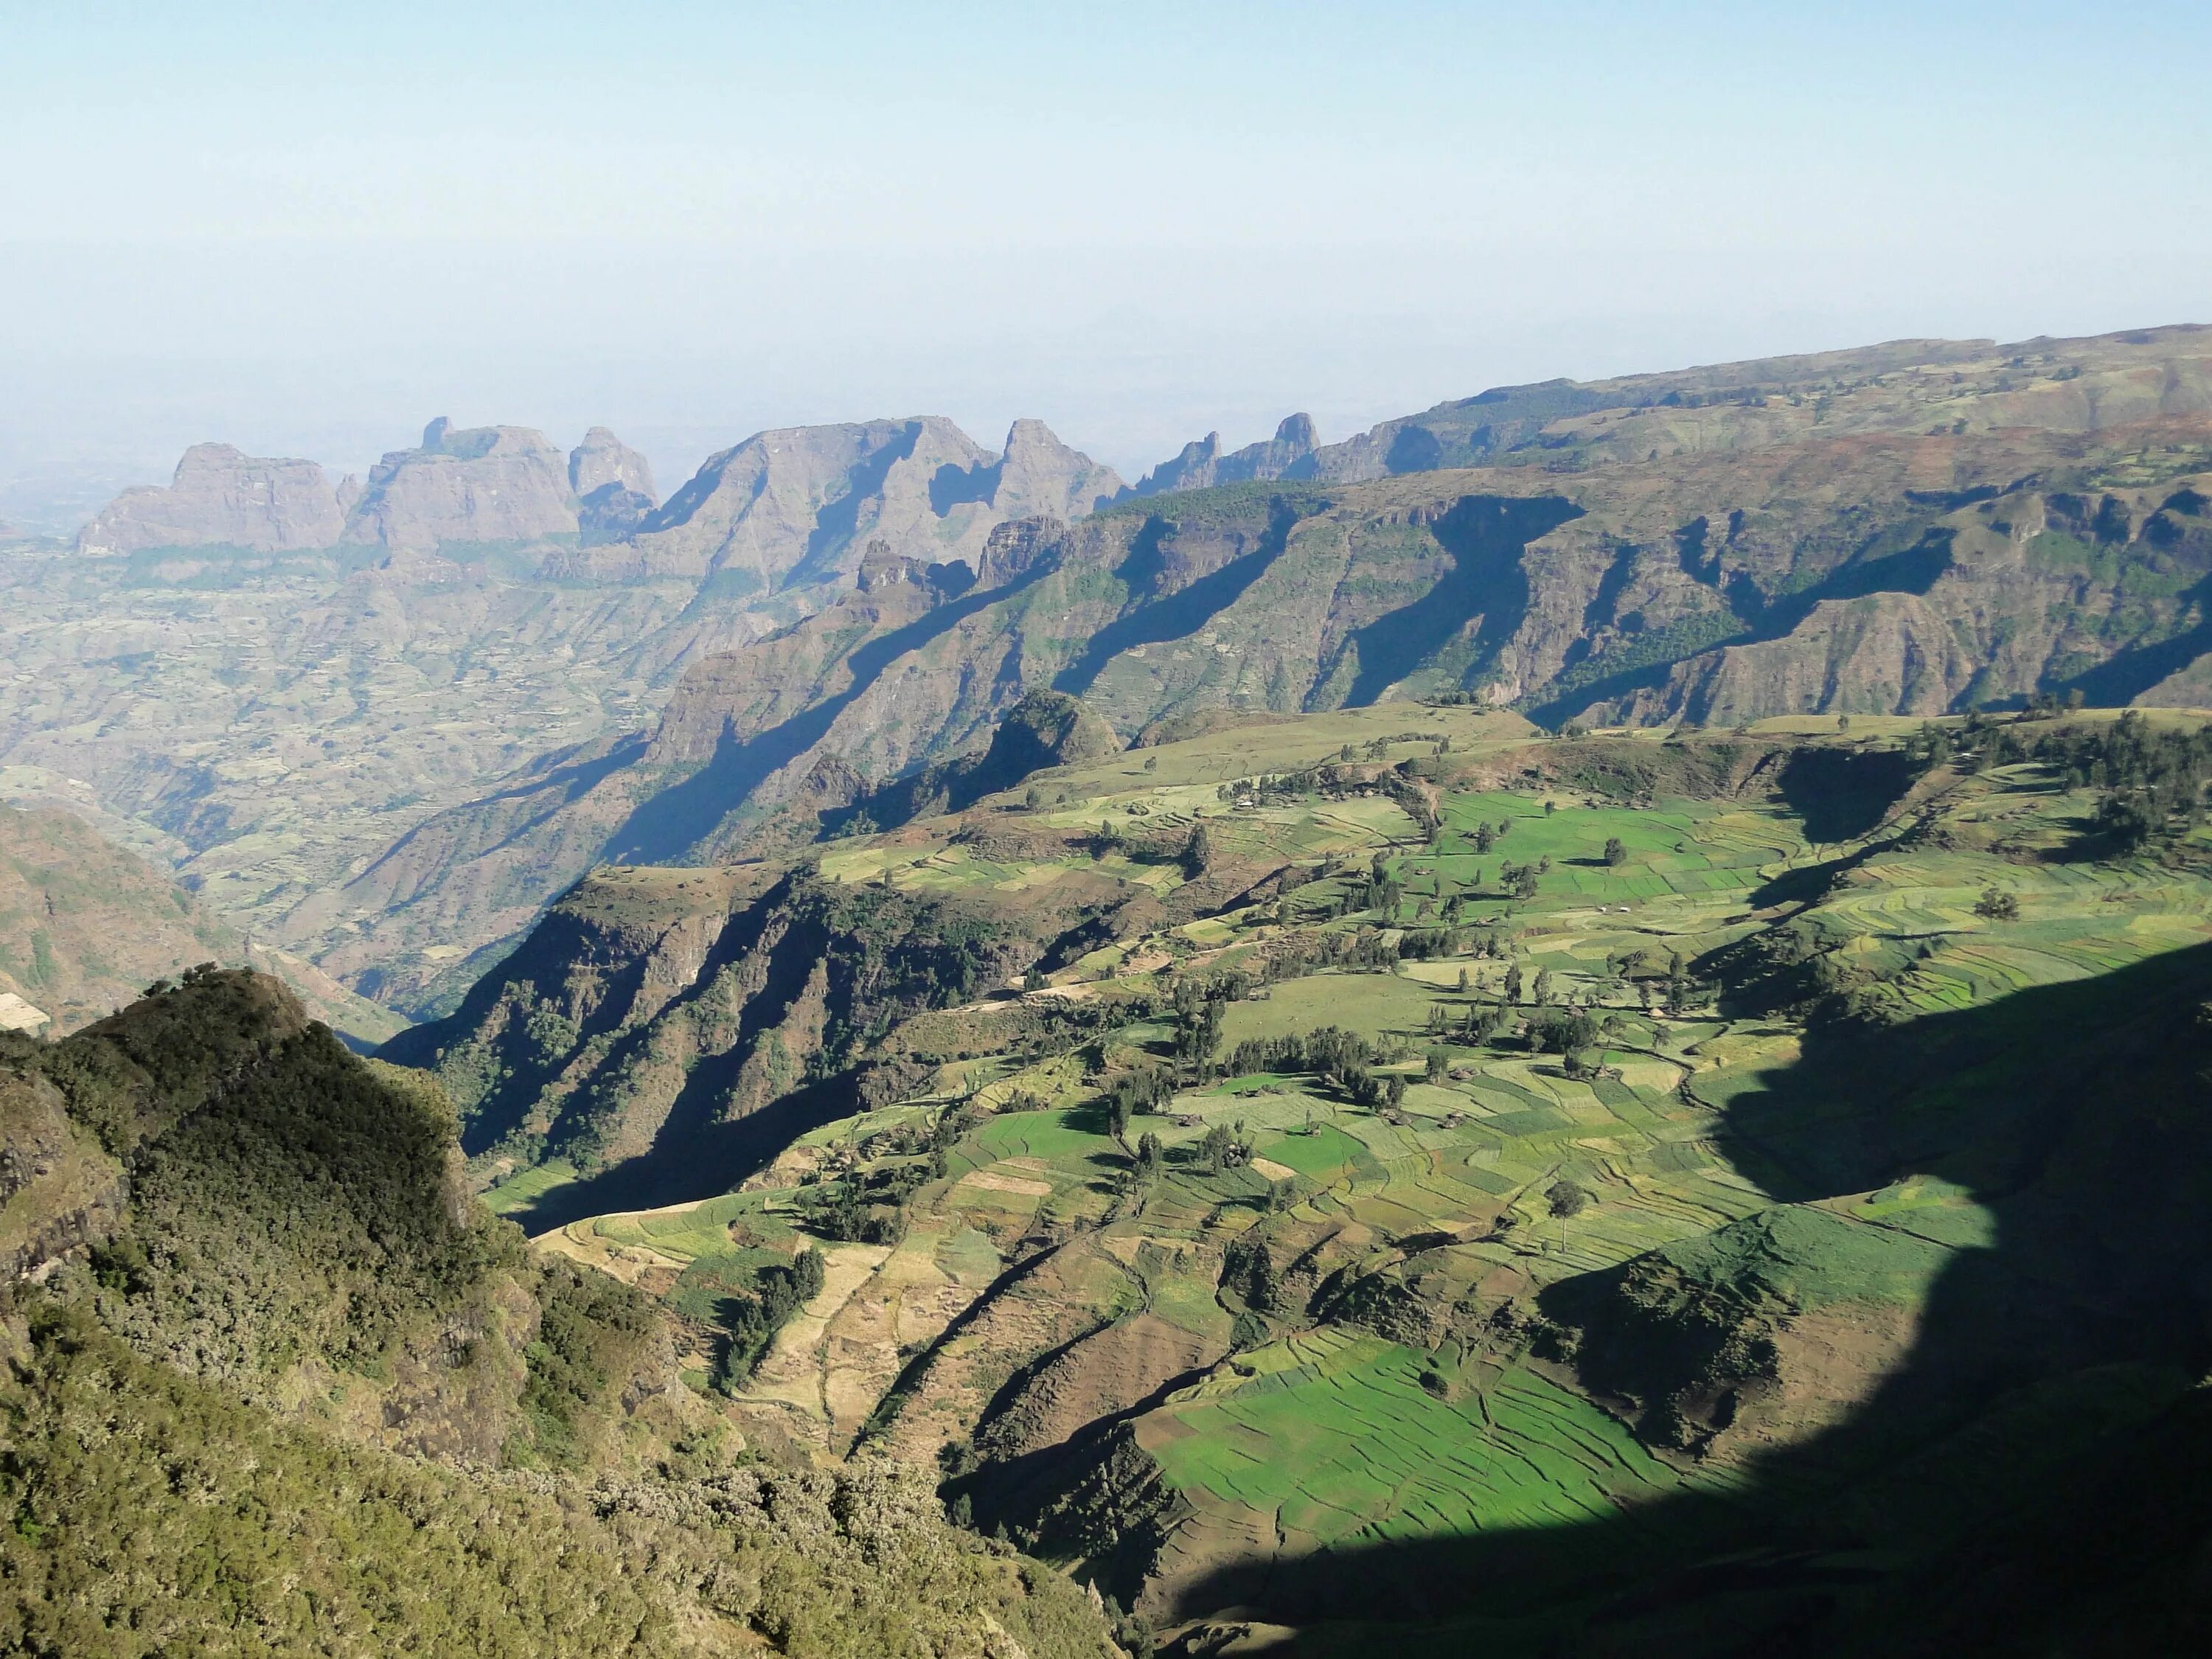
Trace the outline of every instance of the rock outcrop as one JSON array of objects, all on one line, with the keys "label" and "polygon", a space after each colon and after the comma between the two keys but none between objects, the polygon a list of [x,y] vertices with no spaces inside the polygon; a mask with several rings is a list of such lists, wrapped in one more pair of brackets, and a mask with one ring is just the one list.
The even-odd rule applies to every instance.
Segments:
[{"label": "rock outcrop", "polygon": [[990,455],[948,420],[928,417],[767,431],[717,455],[641,526],[631,546],[603,555],[596,568],[643,574],[678,574],[763,591],[848,583],[873,544],[926,564],[959,560],[977,569],[992,531],[1010,519],[1043,514],[1064,520],[1086,514],[1122,489],[1113,471],[1062,444],[1040,422],[1017,421],[1000,456]]},{"label": "rock outcrop", "polygon": [[627,491],[658,501],[650,466],[645,457],[622,442],[608,428],[594,426],[568,457],[568,474],[571,490],[579,499],[586,499],[607,484],[617,484]]},{"label": "rock outcrop", "polygon": [[587,547],[627,541],[645,522],[659,502],[647,459],[624,444],[605,427],[592,427],[569,456],[568,474],[571,489],[578,500],[580,543]]},{"label": "rock outcrop", "polygon": [[312,460],[252,457],[226,443],[204,443],[186,449],[168,486],[128,489],[78,533],[78,551],[95,556],[170,547],[232,547],[264,553],[318,549],[336,544],[343,522],[336,493],[321,467]]},{"label": "rock outcrop", "polygon": [[1209,433],[1205,439],[1187,444],[1176,457],[1156,468],[1127,493],[1139,497],[1237,483],[1306,477],[1319,445],[1310,416],[1297,412],[1281,422],[1273,440],[1222,453],[1218,432]]},{"label": "rock outcrop", "polygon": [[568,459],[539,431],[507,426],[455,430],[444,416],[428,424],[418,448],[387,453],[371,471],[362,495],[347,517],[343,538],[346,543],[379,544],[395,550],[435,551],[442,544],[512,544],[577,536],[578,507],[568,483]]}]

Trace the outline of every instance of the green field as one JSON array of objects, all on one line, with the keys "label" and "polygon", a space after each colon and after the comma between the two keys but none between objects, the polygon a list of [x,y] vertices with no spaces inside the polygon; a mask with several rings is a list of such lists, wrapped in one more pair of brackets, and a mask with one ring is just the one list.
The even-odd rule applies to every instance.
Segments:
[{"label": "green field", "polygon": [[[807,1341],[754,1405],[784,1426],[795,1398],[819,1399],[826,1449],[874,1440],[911,1459],[990,1453],[949,1488],[1048,1554],[1104,1562],[1060,1528],[1085,1505],[1121,1501],[1073,1471],[1049,1505],[997,1474],[1059,1448],[1078,1467],[1084,1422],[1118,1422],[1176,1519],[1137,1567],[1115,1557],[1117,1591],[1166,1616],[1224,1563],[1352,1562],[1427,1540],[1559,1540],[1542,1572],[1603,1576],[1620,1551],[1675,1548],[1737,1501],[1756,1464],[1730,1440],[1735,1394],[1638,1396],[1633,1375],[1600,1388],[1577,1369],[1623,1364],[1602,1343],[1582,1358],[1557,1321],[1595,1320],[1627,1274],[1640,1289],[1607,1318],[1769,1322],[1692,1363],[1796,1364],[1793,1319],[1820,1354],[1794,1393],[1743,1393],[1766,1449],[1809,1443],[1910,1352],[1913,1328],[1947,1278],[2009,1240],[1973,1164],[1809,1188],[1890,1139],[1909,1161],[1989,1121],[1987,1066],[1949,1084],[1931,1066],[1908,1123],[1807,1089],[1807,1056],[1842,1029],[1900,1051],[1921,1026],[2102,981],[2212,938],[2212,865],[2196,831],[2158,858],[2083,850],[2097,796],[2033,763],[1936,772],[1864,816],[1861,837],[1817,844],[1786,800],[1756,790],[1620,803],[1648,756],[1661,782],[1686,774],[1673,744],[1624,738],[1578,772],[1577,750],[1470,732],[1454,765],[1531,752],[1554,771],[1516,787],[1442,787],[1432,841],[1395,801],[1354,793],[1231,808],[1232,781],[1395,735],[1372,709],[1336,728],[1268,727],[1249,752],[1214,738],[1049,776],[1051,819],[1077,826],[1108,815],[1178,834],[1200,821],[1262,895],[1188,920],[1171,912],[1189,871],[1121,856],[982,857],[950,836],[840,845],[823,864],[838,879],[1035,898],[1065,884],[1119,884],[1159,907],[1152,923],[1072,959],[1052,976],[1082,1018],[1040,1049],[949,1058],[901,1101],[808,1132],[777,1164],[778,1180],[673,1215],[601,1218],[599,1237],[717,1273],[730,1268],[733,1222],[767,1249],[789,1249],[808,1183],[868,1181],[913,1158],[884,1149],[965,1112],[934,1173],[908,1184],[889,1248],[813,1314]],[[1308,1037],[1328,1027],[1364,1041],[1369,1095],[1296,1064],[1224,1074],[1239,1042]],[[1241,994],[1220,1004],[1211,1064],[1178,1063],[1174,987],[1236,970]],[[1119,1079],[1173,1071],[1174,1086],[1115,1135],[1106,1107]],[[1571,1064],[1534,1034],[1570,1000],[1593,1033]],[[1447,955],[1389,961],[1401,933],[1456,924]],[[1526,897],[1502,884],[1506,863],[1543,866]],[[1427,738],[1383,744],[1385,757],[1439,757]],[[1879,750],[1906,726],[1852,739]]]}]

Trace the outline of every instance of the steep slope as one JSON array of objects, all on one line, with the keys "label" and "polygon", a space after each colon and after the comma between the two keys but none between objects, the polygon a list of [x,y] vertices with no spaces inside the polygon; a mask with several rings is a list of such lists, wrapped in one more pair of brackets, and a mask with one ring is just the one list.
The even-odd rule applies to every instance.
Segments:
[{"label": "steep slope", "polygon": [[0,1053],[0,1107],[10,1132],[9,1166],[0,1176],[0,1237],[15,1248],[0,1296],[0,1403],[9,1428],[0,1486],[15,1521],[0,1543],[0,1644],[52,1658],[238,1648],[283,1655],[454,1651],[538,1655],[943,1652],[1108,1656],[1103,1626],[1070,1583],[945,1525],[927,1485],[881,1465],[815,1473],[742,1451],[719,1410],[674,1380],[666,1322],[651,1304],[605,1276],[538,1255],[457,1189],[448,1108],[422,1080],[350,1056],[271,982],[243,974],[200,974],[53,1048]]},{"label": "steep slope", "polygon": [[[1747,731],[1549,738],[1505,714],[1389,705],[1238,725],[1036,776],[1036,791],[820,848],[804,879],[858,925],[790,960],[721,919],[752,915],[777,866],[604,872],[563,902],[438,1062],[524,1119],[616,1103],[630,1081],[599,1035],[656,1006],[664,1042],[705,1028],[681,986],[832,980],[875,937],[893,954],[939,931],[941,905],[1035,948],[1043,917],[1107,902],[1036,956],[1019,994],[881,1001],[786,1073],[781,1103],[665,1049],[707,1107],[742,1104],[750,1137],[702,1142],[614,1214],[577,1213],[620,1187],[544,1163],[494,1191],[565,1250],[633,1275],[713,1342],[740,1334],[710,1301],[763,1249],[819,1248],[823,1276],[801,1316],[717,1379],[750,1433],[939,1467],[953,1504],[1109,1589],[1189,1652],[1720,1654],[2003,1651],[2191,1651],[2212,1621],[2202,1578],[2212,1127],[2197,1105],[2209,1057],[2212,735],[2201,715],[2032,715],[1760,722]],[[477,1170],[535,1155],[509,1138]]]},{"label": "steep slope", "polygon": [[[441,818],[439,839],[387,854],[415,902],[477,949],[594,861],[731,855],[969,749],[1027,690],[1048,686],[1080,697],[1124,736],[1213,710],[1300,711],[1425,696],[1518,707],[1549,720],[1747,719],[1773,712],[1930,713],[2080,690],[2093,702],[2186,699],[2202,641],[2199,584],[2212,569],[2203,501],[2212,485],[2212,422],[2192,416],[2082,435],[2035,432],[1847,436],[1556,474],[1526,467],[1432,472],[1353,486],[1243,485],[1121,503],[1071,526],[1042,520],[1002,527],[985,547],[977,585],[956,593],[921,574],[848,597],[769,641],[693,665],[640,755],[572,801],[540,793],[522,831],[509,836],[510,802]],[[447,849],[489,848],[516,872],[494,916],[470,896],[482,872]]]},{"label": "steep slope", "polygon": [[90,557],[126,554],[155,548],[215,546],[271,552],[329,547],[337,543],[344,521],[337,495],[320,466],[312,461],[248,457],[231,445],[208,442],[186,449],[169,486],[127,489],[79,532],[77,551]]},{"label": "steep slope", "polygon": [[404,1025],[388,1010],[356,996],[308,964],[251,946],[188,892],[67,813],[51,809],[26,811],[0,805],[0,993],[15,996],[42,1017],[39,1024],[47,1037],[64,1036],[136,1000],[144,986],[210,959],[253,964],[289,981],[319,1016],[365,1044],[384,1041]]}]

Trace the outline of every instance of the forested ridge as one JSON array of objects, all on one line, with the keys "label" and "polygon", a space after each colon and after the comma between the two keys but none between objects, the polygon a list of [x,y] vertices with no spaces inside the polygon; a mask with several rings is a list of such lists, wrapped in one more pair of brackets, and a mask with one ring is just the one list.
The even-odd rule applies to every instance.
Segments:
[{"label": "forested ridge", "polygon": [[40,1255],[8,1290],[0,1352],[0,1650],[56,1659],[180,1654],[680,1655],[1105,1654],[1104,1626],[1073,1585],[946,1523],[932,1484],[879,1462],[825,1471],[765,1457],[674,1379],[663,1310],[598,1272],[541,1256],[466,1195],[449,1105],[426,1079],[353,1056],[272,980],[203,968],[59,1045],[9,1037],[0,1060],[10,1153],[0,1176],[0,1234]]}]

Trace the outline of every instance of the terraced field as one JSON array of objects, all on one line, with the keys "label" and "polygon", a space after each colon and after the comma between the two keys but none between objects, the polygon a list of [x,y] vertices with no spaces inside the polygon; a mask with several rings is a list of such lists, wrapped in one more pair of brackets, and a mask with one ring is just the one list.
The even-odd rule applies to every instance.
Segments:
[{"label": "terraced field", "polygon": [[[1554,1540],[1528,1583],[1595,1583],[1626,1549],[1664,1554],[1835,1474],[1766,1473],[1845,1423],[1925,1341],[1928,1299],[2007,1237],[1990,1191],[1927,1166],[1822,1192],[1758,1128],[1788,1098],[1792,1135],[1894,1133],[1848,1085],[1825,1103],[1806,1066],[1844,1034],[1869,1051],[2029,994],[2101,980],[2212,939],[2212,854],[2193,829],[2155,854],[2100,849],[2089,829],[2099,796],[2033,761],[1903,770],[1845,837],[1817,842],[1776,774],[1801,744],[1771,732],[1538,741],[1460,711],[1382,710],[1196,740],[1042,778],[1029,858],[995,829],[1006,805],[824,851],[821,869],[840,883],[1020,896],[1070,882],[1141,888],[1161,903],[1148,923],[927,1029],[1016,1004],[1039,1021],[1027,1047],[945,1057],[899,1100],[805,1133],[735,1194],[666,1212],[604,1216],[563,1229],[561,1247],[684,1301],[687,1281],[795,1255],[822,1231],[826,1193],[866,1201],[872,1242],[824,1242],[830,1271],[752,1375],[726,1385],[738,1421],[838,1457],[865,1443],[941,1466],[957,1510],[1061,1558],[1163,1625],[1189,1628],[1229,1601],[1284,1613],[1318,1651],[1346,1635],[1305,1566],[1455,1541]],[[1698,1308],[1674,1394],[1617,1370],[1606,1320],[1679,1319]],[[1172,842],[1205,826],[1207,866],[1067,839],[1104,820]],[[1268,793],[1263,774],[1369,753],[1364,768]],[[1349,1070],[1279,1047],[1332,1029],[1357,1048]],[[1903,734],[1872,723],[1829,752],[1893,754]],[[1236,873],[1196,915],[1173,908],[1225,866]],[[1435,935],[1439,952],[1400,956],[1401,942]],[[1566,1052],[1541,1033],[1579,1018]],[[1505,866],[1535,866],[1516,896]]]}]

